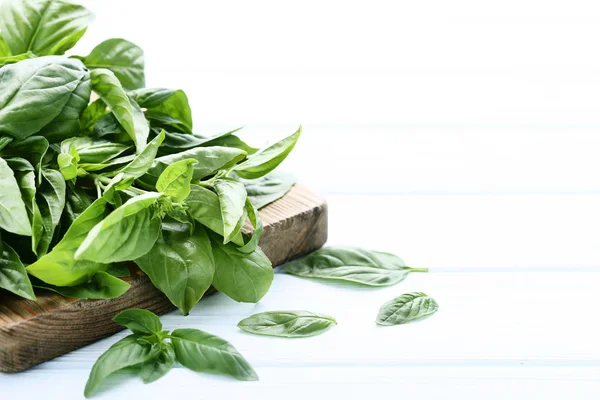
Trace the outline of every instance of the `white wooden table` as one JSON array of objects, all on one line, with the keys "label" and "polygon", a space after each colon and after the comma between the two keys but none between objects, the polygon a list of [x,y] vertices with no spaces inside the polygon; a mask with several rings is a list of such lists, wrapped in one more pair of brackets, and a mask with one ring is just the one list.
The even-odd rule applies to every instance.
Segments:
[{"label": "white wooden table", "polygon": [[[600,251],[597,228],[600,224],[599,136],[593,129],[553,130],[538,127],[504,128],[451,127],[307,126],[299,146],[283,168],[296,172],[302,182],[325,194],[330,204],[330,245],[345,244],[395,252],[412,266],[430,268],[431,274],[410,274],[405,281],[391,288],[373,289],[300,279],[278,271],[271,290],[259,304],[239,304],[219,294],[204,299],[186,318],[175,312],[163,317],[164,328],[195,327],[228,339],[254,366],[261,380],[257,382],[239,382],[226,377],[195,373],[177,366],[164,378],[148,386],[131,376],[117,376],[96,399],[161,399],[193,396],[198,399],[363,399],[367,397],[386,399],[413,397],[421,399],[598,399],[600,395],[600,355],[598,313],[600,306]],[[0,399],[81,399],[87,376],[96,357],[126,333],[122,333],[17,375],[0,374]],[[278,309],[303,309],[335,315],[339,325],[319,337],[291,340],[254,336],[238,331],[237,322],[252,313]],[[439,313],[425,320],[397,327],[377,327],[374,322],[380,304],[398,295],[409,291],[425,291],[440,303]],[[293,126],[249,126],[245,138],[277,137],[293,130]]]}]

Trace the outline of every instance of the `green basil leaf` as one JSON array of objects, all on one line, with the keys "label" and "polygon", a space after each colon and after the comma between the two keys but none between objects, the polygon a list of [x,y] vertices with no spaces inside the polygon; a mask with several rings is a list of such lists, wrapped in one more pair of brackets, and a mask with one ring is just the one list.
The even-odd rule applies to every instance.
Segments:
[{"label": "green basil leaf", "polygon": [[91,78],[92,88],[111,109],[112,113],[133,141],[139,154],[146,145],[149,132],[149,128],[144,118],[140,119],[141,110],[135,105],[133,105],[117,78],[110,70],[101,68],[91,70]]},{"label": "green basil leaf", "polygon": [[110,113],[105,102],[99,98],[87,105],[80,117],[80,128],[85,134],[89,134],[94,132],[94,127],[97,121],[102,117]]},{"label": "green basil leaf", "polygon": [[131,276],[131,272],[129,268],[126,263],[114,263],[116,264],[111,264],[109,268],[105,271],[109,274],[115,277],[121,278],[125,277],[129,277]]},{"label": "green basil leaf", "polygon": [[115,38],[106,40],[95,47],[88,56],[80,58],[89,69],[103,68],[111,70],[120,81],[124,89],[131,90],[141,88],[145,86],[144,64],[144,57],[143,50],[138,46],[126,40],[118,38]]},{"label": "green basil leaf", "polygon": [[193,165],[199,162],[194,159],[186,159],[175,162],[167,167],[161,174],[158,179],[156,185],[157,191],[161,192],[179,202],[183,201],[190,193],[190,185],[193,175]]},{"label": "green basil leaf", "polygon": [[119,262],[137,259],[149,251],[157,240],[160,233],[160,218],[156,217],[153,207],[161,194],[151,192],[132,198],[120,207],[116,209],[103,220],[94,226],[76,252],[74,256],[76,260],[86,260],[107,263]]},{"label": "green basil leaf", "polygon": [[146,145],[142,151],[137,155],[133,161],[118,171],[123,173],[125,178],[132,178],[137,179],[143,176],[152,167],[158,149],[164,139],[164,131]]},{"label": "green basil leaf", "polygon": [[89,23],[93,21],[93,14],[83,6],[64,0],[12,0],[3,2],[0,6],[0,30],[5,41],[12,54],[19,54],[31,51],[37,55],[62,55],[66,51],[73,47],[85,32]]},{"label": "green basil leaf", "polygon": [[255,314],[239,322],[237,326],[246,332],[261,335],[293,338],[314,336],[324,332],[332,326],[337,324],[334,318],[326,315],[305,311],[269,311]]},{"label": "green basil leaf", "polygon": [[241,380],[251,381],[258,380],[258,376],[250,365],[237,350],[229,343],[221,338],[200,330],[192,329],[176,329],[171,334],[171,339],[175,349],[177,361],[187,368],[199,372],[217,372],[227,374]]},{"label": "green basil leaf", "polygon": [[[114,167],[119,167],[123,168],[126,166],[123,164],[128,164],[132,162],[132,161],[136,159],[136,154],[119,157],[103,163],[80,163],[79,165],[80,169],[82,169],[88,172],[100,171],[106,169]],[[119,172],[111,172],[111,174]]]},{"label": "green basil leaf", "polygon": [[213,286],[219,291],[239,302],[243,302],[256,303],[266,294],[271,285],[274,275],[271,262],[258,246],[255,251],[251,253],[243,253],[239,251],[236,245],[232,243],[224,244],[220,237],[214,234],[210,234],[215,264],[215,275],[213,281]]},{"label": "green basil leaf", "polygon": [[4,154],[22,157],[29,161],[35,168],[36,174],[38,178],[37,183],[39,186],[42,181],[42,162],[49,148],[49,143],[44,137],[38,136],[32,136],[25,139],[11,143],[5,150]]},{"label": "green basil leaf", "polygon": [[213,174],[222,169],[228,169],[246,157],[246,153],[242,150],[223,147],[199,147],[190,150],[166,156],[156,158],[147,172],[140,180],[145,184],[151,186],[155,185],[161,173],[170,165],[175,162],[186,159],[195,159],[199,162],[193,166],[194,168],[193,180],[196,181]]},{"label": "green basil leaf", "polygon": [[287,156],[291,152],[300,136],[302,129],[301,126],[295,133],[284,139],[272,145],[253,154],[244,162],[238,165],[234,168],[235,172],[241,177],[247,179],[254,179],[259,178],[267,174],[276,168]]},{"label": "green basil leaf", "polygon": [[[224,230],[220,202],[217,194],[208,189],[201,186],[192,184],[190,195],[186,198],[185,202],[188,208],[188,211],[194,219],[223,237]],[[244,241],[240,232],[230,240],[240,246],[244,246]]]},{"label": "green basil leaf", "polygon": [[260,178],[253,180],[240,179],[241,182],[244,183],[247,193],[249,199],[256,208],[260,209],[273,202],[281,198],[290,191],[296,182],[296,179],[290,174],[277,171],[274,171]]},{"label": "green basil leaf", "polygon": [[[84,163],[99,164],[107,162],[117,157],[127,150],[131,149],[131,146],[100,139],[94,139],[87,137],[75,137],[62,142],[61,147],[62,148],[68,149],[70,145],[74,146],[79,157],[79,162]],[[67,151],[63,150],[63,152],[69,152]]]},{"label": "green basil leaf", "polygon": [[254,252],[257,247],[263,232],[263,225],[259,214],[257,210],[254,206],[249,199],[246,199],[245,207],[250,221],[254,229],[254,230],[248,242],[243,246],[237,249],[241,252],[245,253],[249,253]]},{"label": "green basil leaf", "polygon": [[59,294],[65,297],[84,300],[93,299],[111,299],[119,297],[125,293],[131,287],[128,283],[103,271],[99,271],[94,274],[89,282],[82,283],[78,285],[70,287],[62,287],[50,285],[39,280],[34,281],[33,286],[36,288],[48,290]]},{"label": "green basil leaf", "polygon": [[[1,34],[0,35],[0,57],[7,57],[11,56],[11,53],[3,38]],[[1,27],[0,30],[1,32]]]},{"label": "green basil leaf", "polygon": [[[159,151],[161,156],[180,152],[201,146],[206,147],[212,147],[216,146],[223,147],[232,147],[240,149],[249,154],[255,153],[257,149],[251,147],[232,134],[243,128],[238,128],[228,132],[221,133],[211,137],[206,137],[196,134],[186,134],[178,132],[167,132],[165,140]],[[157,128],[151,128],[156,132]]]},{"label": "green basil leaf", "polygon": [[93,202],[91,198],[82,187],[74,185],[71,183],[67,185],[65,209],[62,226],[66,225],[67,230],[73,223]]},{"label": "green basil leaf", "polygon": [[162,324],[158,316],[147,310],[136,308],[123,311],[115,316],[113,321],[131,330],[133,333],[143,335],[151,335],[162,331]]},{"label": "green basil leaf", "polygon": [[[16,63],[23,60],[31,58],[34,58],[38,57],[34,54],[35,53],[29,52],[21,54],[12,56],[13,55],[4,56],[0,56],[0,67],[10,64]],[[1,50],[0,48],[0,52],[1,54]]]},{"label": "green basil leaf", "polygon": [[89,397],[98,386],[100,382],[112,374],[125,368],[140,365],[148,361],[154,357],[156,353],[150,345],[139,344],[137,335],[129,335],[113,345],[104,353],[98,358],[91,371],[84,392],[85,397]]},{"label": "green basil leaf", "polygon": [[54,236],[55,230],[59,223],[65,206],[66,196],[66,182],[61,172],[50,169],[45,169],[41,172],[44,178],[36,196],[36,201],[42,217],[43,232],[38,239],[34,238],[35,253],[40,257],[47,253],[49,249]]},{"label": "green basil leaf", "polygon": [[[241,223],[239,227],[237,226],[244,215],[244,209],[247,197],[244,185],[242,183],[232,179],[217,179],[214,184],[215,190],[219,198],[224,230],[224,243],[228,243],[241,229]],[[236,233],[236,228],[240,229]]]},{"label": "green basil leaf", "polygon": [[75,219],[59,243],[49,252],[32,264],[27,267],[28,273],[51,285],[60,286],[75,286],[89,281],[96,272],[105,270],[109,267],[103,263],[99,263],[74,259],[74,254],[86,237],[92,228],[104,219],[106,204],[106,200],[100,198],[93,203]]},{"label": "green basil leaf", "polygon": [[12,137],[8,136],[0,136],[0,152],[7,146],[11,143],[12,143],[14,139]]},{"label": "green basil leaf", "polygon": [[196,305],[210,286],[213,280],[215,269],[215,264],[211,248],[210,240],[206,232],[202,227],[197,226],[193,234],[189,234],[185,228],[181,231],[163,231],[163,238],[157,240],[152,249],[146,254],[135,261],[142,271],[149,276],[153,284],[167,296],[173,304],[179,308],[184,315],[188,314],[192,307]]},{"label": "green basil leaf", "polygon": [[320,249],[307,256],[284,265],[284,270],[291,274],[306,277],[348,281],[371,286],[387,286],[396,284],[404,279],[411,272],[426,272],[428,269],[409,268],[400,257],[391,254],[351,247],[330,247]]},{"label": "green basil leaf", "polygon": [[438,311],[438,304],[434,299],[421,292],[413,292],[404,294],[385,303],[380,309],[376,320],[377,324],[386,326],[402,324],[433,314]]},{"label": "green basil leaf", "polygon": [[237,136],[232,134],[232,132],[235,132],[242,128],[240,128],[233,131],[223,135],[219,135],[219,137],[207,138],[205,142],[201,145],[205,147],[212,146],[228,147],[235,148],[245,151],[248,154],[252,154],[257,153],[258,149],[250,146],[242,140]]},{"label": "green basil leaf", "polygon": [[187,96],[182,90],[155,88],[145,88],[136,90],[129,93],[132,97],[141,107],[146,109],[145,115],[153,126],[176,129],[178,131],[190,134],[192,133],[192,118]]},{"label": "green basil leaf", "polygon": [[0,240],[0,287],[26,299],[35,300],[36,298],[25,268],[22,263],[17,253],[7,244]]},{"label": "green basil leaf", "polygon": [[174,347],[171,343],[163,342],[160,346],[160,352],[151,359],[143,364],[140,374],[144,383],[150,383],[155,381],[169,372],[173,367],[176,357]]},{"label": "green basil leaf", "polygon": [[[89,91],[86,83],[89,78],[89,73],[80,61],[56,56],[48,56],[24,60],[0,68],[0,80],[3,86],[0,92],[0,132],[6,133],[17,139],[23,139],[40,131],[54,120],[68,122],[70,118],[77,114],[77,121],[89,98]],[[76,129],[80,129],[78,121]]]},{"label": "green basil leaf", "polygon": [[0,192],[0,228],[19,235],[32,236],[32,231],[25,204],[21,196],[19,187],[12,170],[4,159],[0,157],[0,186],[2,189]]},{"label": "green basil leaf", "polygon": [[[70,145],[67,150],[60,153],[57,158],[59,169],[65,180],[71,180],[77,178],[79,155],[77,154],[77,150],[74,145]],[[60,147],[64,147],[64,141],[62,146]]]}]

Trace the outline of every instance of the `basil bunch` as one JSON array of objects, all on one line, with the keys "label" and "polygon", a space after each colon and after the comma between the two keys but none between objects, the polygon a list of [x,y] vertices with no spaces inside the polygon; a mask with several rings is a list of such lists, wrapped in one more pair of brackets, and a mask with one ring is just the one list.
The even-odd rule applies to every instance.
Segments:
[{"label": "basil bunch", "polygon": [[[128,273],[122,263],[135,262],[182,313],[187,314],[211,285],[239,302],[256,302],[266,294],[273,278],[272,264],[257,245],[263,228],[256,209],[284,195],[294,183],[289,177],[271,173],[294,148],[302,129],[270,146],[259,150],[243,142],[233,131],[207,138],[193,133],[192,114],[185,91],[145,87],[143,50],[124,39],[110,39],[96,46],[88,56],[64,56],[85,32],[93,16],[86,8],[65,0],[7,0],[0,5],[0,199],[0,287],[28,299],[35,299],[34,287],[50,290],[72,298],[112,298],[123,294],[130,286],[119,278]],[[247,220],[255,227],[253,236],[246,237],[240,232]]]}]

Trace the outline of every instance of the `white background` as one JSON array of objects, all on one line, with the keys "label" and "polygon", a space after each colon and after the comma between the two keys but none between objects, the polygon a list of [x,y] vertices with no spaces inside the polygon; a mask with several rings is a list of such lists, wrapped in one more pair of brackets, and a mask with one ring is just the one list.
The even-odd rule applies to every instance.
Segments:
[{"label": "white background", "polygon": [[[246,124],[242,137],[254,145],[290,134],[302,122],[304,135],[283,168],[296,174],[301,182],[327,197],[330,206],[330,245],[347,244],[399,253],[411,266],[431,268],[431,274],[415,274],[396,287],[373,290],[303,280],[278,273],[270,293],[257,305],[238,304],[218,294],[201,302],[187,319],[173,313],[163,318],[166,328],[196,327],[229,339],[256,369],[261,379],[259,383],[245,383],[176,368],[160,381],[146,386],[136,379],[118,380],[98,398],[114,399],[184,397],[204,399],[357,399],[372,398],[467,399],[596,399],[600,397],[600,329],[598,325],[600,274],[600,156],[600,3],[591,1],[300,1],[164,1],[101,0],[85,2],[98,16],[74,52],[84,55],[106,37],[124,37],[144,47],[147,56],[147,85],[182,88],[189,94],[197,132],[212,133]],[[11,398],[80,399],[88,372],[96,358],[123,333],[18,375],[0,375],[0,393]],[[319,337],[294,341],[254,337],[238,331],[234,324],[254,312],[277,309],[308,309],[335,315],[340,325]],[[424,321],[399,327],[377,328],[373,321],[380,303],[414,289],[436,297],[441,311]]]}]

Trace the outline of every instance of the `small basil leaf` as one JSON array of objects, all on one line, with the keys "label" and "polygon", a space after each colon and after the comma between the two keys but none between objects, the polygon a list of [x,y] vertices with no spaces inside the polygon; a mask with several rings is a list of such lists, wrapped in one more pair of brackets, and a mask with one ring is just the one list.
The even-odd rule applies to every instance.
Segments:
[{"label": "small basil leaf", "polygon": [[376,320],[377,324],[386,326],[402,324],[433,314],[438,311],[438,304],[434,299],[421,292],[413,292],[404,294],[385,303],[380,309]]},{"label": "small basil leaf", "polygon": [[25,159],[18,157],[14,157],[6,160],[9,166],[13,171],[21,193],[21,197],[25,204],[31,227],[32,232],[31,249],[35,253],[35,244],[39,242],[39,238],[44,232],[42,216],[36,201],[36,194],[37,190],[36,185],[35,171],[32,165]]},{"label": "small basil leaf", "polygon": [[245,207],[250,221],[254,229],[249,241],[243,246],[237,249],[241,252],[246,253],[250,253],[254,251],[257,247],[263,232],[263,225],[257,210],[256,209],[249,199],[246,199]]},{"label": "small basil leaf", "polygon": [[15,156],[22,157],[29,161],[34,167],[38,178],[37,183],[38,187],[42,181],[42,162],[49,148],[49,142],[44,137],[38,136],[32,136],[25,139],[11,143],[5,150],[5,154]]},{"label": "small basil leaf", "polygon": [[[196,134],[186,134],[178,132],[167,132],[165,140],[159,151],[160,156],[177,153],[197,147],[201,146],[206,147],[220,146],[221,147],[232,147],[240,149],[249,154],[255,153],[257,149],[251,147],[243,142],[233,134],[243,128],[237,128],[237,129],[215,135],[210,137],[206,137]],[[156,127],[151,130],[157,132]]]},{"label": "small basil leaf", "polygon": [[314,336],[322,333],[332,326],[337,324],[334,318],[326,315],[305,311],[272,311],[255,314],[239,322],[237,326],[244,331],[255,334],[261,335],[294,338]]},{"label": "small basil leaf", "polygon": [[[244,209],[247,197],[244,185],[242,183],[232,179],[217,179],[214,184],[214,187],[219,199],[224,230],[223,234],[224,238],[224,243],[228,243],[240,231],[236,229],[244,214]],[[240,230],[243,222],[238,226]]]},{"label": "small basil leaf", "polygon": [[290,174],[274,171],[260,178],[253,180],[240,179],[243,184],[244,182],[249,199],[256,208],[260,209],[273,202],[283,197],[293,187],[296,182],[295,178]]},{"label": "small basil leaf", "polygon": [[210,234],[215,264],[215,275],[213,281],[213,286],[219,291],[239,302],[243,302],[256,303],[266,294],[272,283],[274,276],[271,262],[258,246],[253,253],[243,253],[238,250],[237,246],[232,243],[224,244],[221,237],[214,234]]},{"label": "small basil leaf", "polygon": [[43,180],[36,196],[36,201],[42,217],[42,222],[43,232],[36,241],[34,237],[35,254],[40,257],[47,253],[49,249],[54,236],[55,230],[59,223],[65,206],[66,198],[66,182],[61,172],[51,169],[42,170]]},{"label": "small basil leaf", "polygon": [[7,244],[0,240],[0,287],[26,299],[35,300],[36,298],[25,268],[16,252]]},{"label": "small basil leaf", "polygon": [[143,335],[151,335],[162,331],[162,324],[158,316],[147,310],[135,308],[126,310],[118,314],[113,318],[113,322],[117,323],[131,330],[133,333]]},{"label": "small basil leaf", "polygon": [[162,172],[157,181],[156,186],[156,190],[163,193],[168,196],[172,197],[175,201],[182,202],[190,193],[190,185],[193,175],[193,165],[199,162],[194,159],[184,159],[176,162],[170,165]]},{"label": "small basil leaf", "polygon": [[110,265],[110,267],[105,271],[109,274],[115,277],[122,278],[131,276],[131,272],[127,264],[123,263],[115,263]]},{"label": "small basil leaf", "polygon": [[193,329],[176,329],[171,334],[171,339],[175,349],[177,361],[187,368],[199,372],[218,372],[226,374],[241,380],[251,381],[258,380],[258,376],[250,365],[237,350],[228,342],[218,337],[202,331]]},{"label": "small basil leaf", "polygon": [[97,99],[86,107],[80,117],[80,128],[84,133],[89,134],[94,131],[94,127],[97,121],[102,117],[110,113],[110,111],[107,107],[105,102],[101,99]]},{"label": "small basil leaf", "polygon": [[32,236],[32,230],[29,221],[26,206],[22,199],[17,181],[12,170],[4,159],[0,157],[0,187],[3,189],[0,192],[0,228],[19,235]]},{"label": "small basil leaf", "polygon": [[287,156],[291,152],[300,136],[302,129],[301,126],[295,133],[284,139],[272,145],[253,154],[244,162],[236,166],[234,169],[237,174],[243,178],[250,179],[254,179],[259,178],[267,174],[276,168]]},{"label": "small basil leaf", "polygon": [[11,54],[10,50],[6,44],[1,34],[0,35],[0,57],[7,57],[11,56]]},{"label": "small basil leaf", "polygon": [[[185,202],[188,208],[188,211],[195,220],[222,236],[224,232],[223,223],[221,212],[221,208],[218,195],[206,188],[192,184],[190,195],[186,198]],[[230,240],[240,246],[244,246],[244,241],[240,232]]]},{"label": "small basil leaf", "polygon": [[0,152],[7,146],[15,140],[12,137],[8,136],[0,136]]},{"label": "small basil leaf", "polygon": [[131,96],[141,107],[146,109],[145,115],[153,126],[175,129],[188,134],[192,134],[192,118],[187,96],[182,90],[155,88],[142,88],[129,93]]},{"label": "small basil leaf", "polygon": [[213,280],[215,268],[210,240],[206,232],[202,227],[197,226],[193,234],[189,234],[185,228],[181,231],[163,231],[163,238],[159,239],[149,252],[135,261],[142,271],[148,275],[154,285],[166,295],[173,304],[179,308],[184,315],[188,314],[192,307],[196,305],[210,286]]},{"label": "small basil leaf", "polygon": [[115,210],[93,228],[75,253],[74,260],[86,260],[107,263],[119,262],[133,260],[142,256],[152,248],[160,233],[160,218],[155,217],[153,208],[161,194],[150,192],[130,199],[120,207]]},{"label": "small basil leaf", "polygon": [[79,158],[76,147],[73,145],[71,145],[67,152],[62,152],[58,155],[57,160],[59,169],[65,180],[71,180],[77,177],[78,162]]},{"label": "small basil leaf", "polygon": [[164,131],[145,146],[141,153],[140,153],[127,165],[119,170],[118,172],[122,172],[126,178],[130,178],[137,179],[144,175],[153,165],[156,155],[158,149],[164,139]]},{"label": "small basil leaf", "polygon": [[106,68],[112,71],[119,80],[125,90],[131,90],[141,88],[145,86],[144,66],[144,59],[143,50],[138,46],[124,39],[115,38],[106,40],[95,47],[88,56],[80,58],[89,69]]},{"label": "small basil leaf", "polygon": [[124,368],[140,365],[150,360],[156,353],[150,345],[146,345],[140,344],[137,340],[137,335],[129,335],[113,345],[104,353],[98,358],[91,371],[84,392],[85,397],[89,397],[102,381],[110,375]]},{"label": "small basil leaf", "polygon": [[110,299],[119,297],[125,293],[130,287],[128,283],[103,271],[99,271],[94,274],[89,282],[82,283],[71,287],[61,287],[48,284],[36,279],[37,282],[32,283],[34,287],[41,289],[49,290],[68,298],[72,298],[85,300],[90,299]]},{"label": "small basil leaf", "polygon": [[151,359],[143,364],[141,369],[140,374],[144,383],[150,383],[155,381],[168,373],[173,367],[176,357],[174,347],[171,343],[165,342],[160,345],[160,352]]},{"label": "small basil leaf", "polygon": [[84,163],[103,163],[112,160],[131,148],[132,147],[124,144],[116,143],[101,139],[93,139],[89,137],[76,137],[66,140],[61,143],[61,148],[63,152],[69,152],[69,147],[74,146],[79,157],[79,162]]},{"label": "small basil leaf", "polygon": [[92,202],[91,198],[84,189],[71,183],[67,185],[65,212],[63,215],[63,221],[62,226],[66,225],[65,230],[69,228],[73,223],[87,208],[91,206]]},{"label": "small basil leaf", "polygon": [[[29,52],[13,56],[0,56],[0,67],[10,64],[16,63],[23,60],[37,57],[35,54],[30,51]],[[2,52],[0,48],[0,50],[0,55]],[[0,45],[1,47],[1,42]]]},{"label": "small basil leaf", "polygon": [[426,272],[426,269],[411,268],[405,265],[403,260],[392,254],[351,247],[330,247],[320,249],[307,256],[284,265],[284,270],[291,274],[306,277],[340,280],[353,282],[371,286],[386,286],[393,285],[401,281],[411,272]]}]

